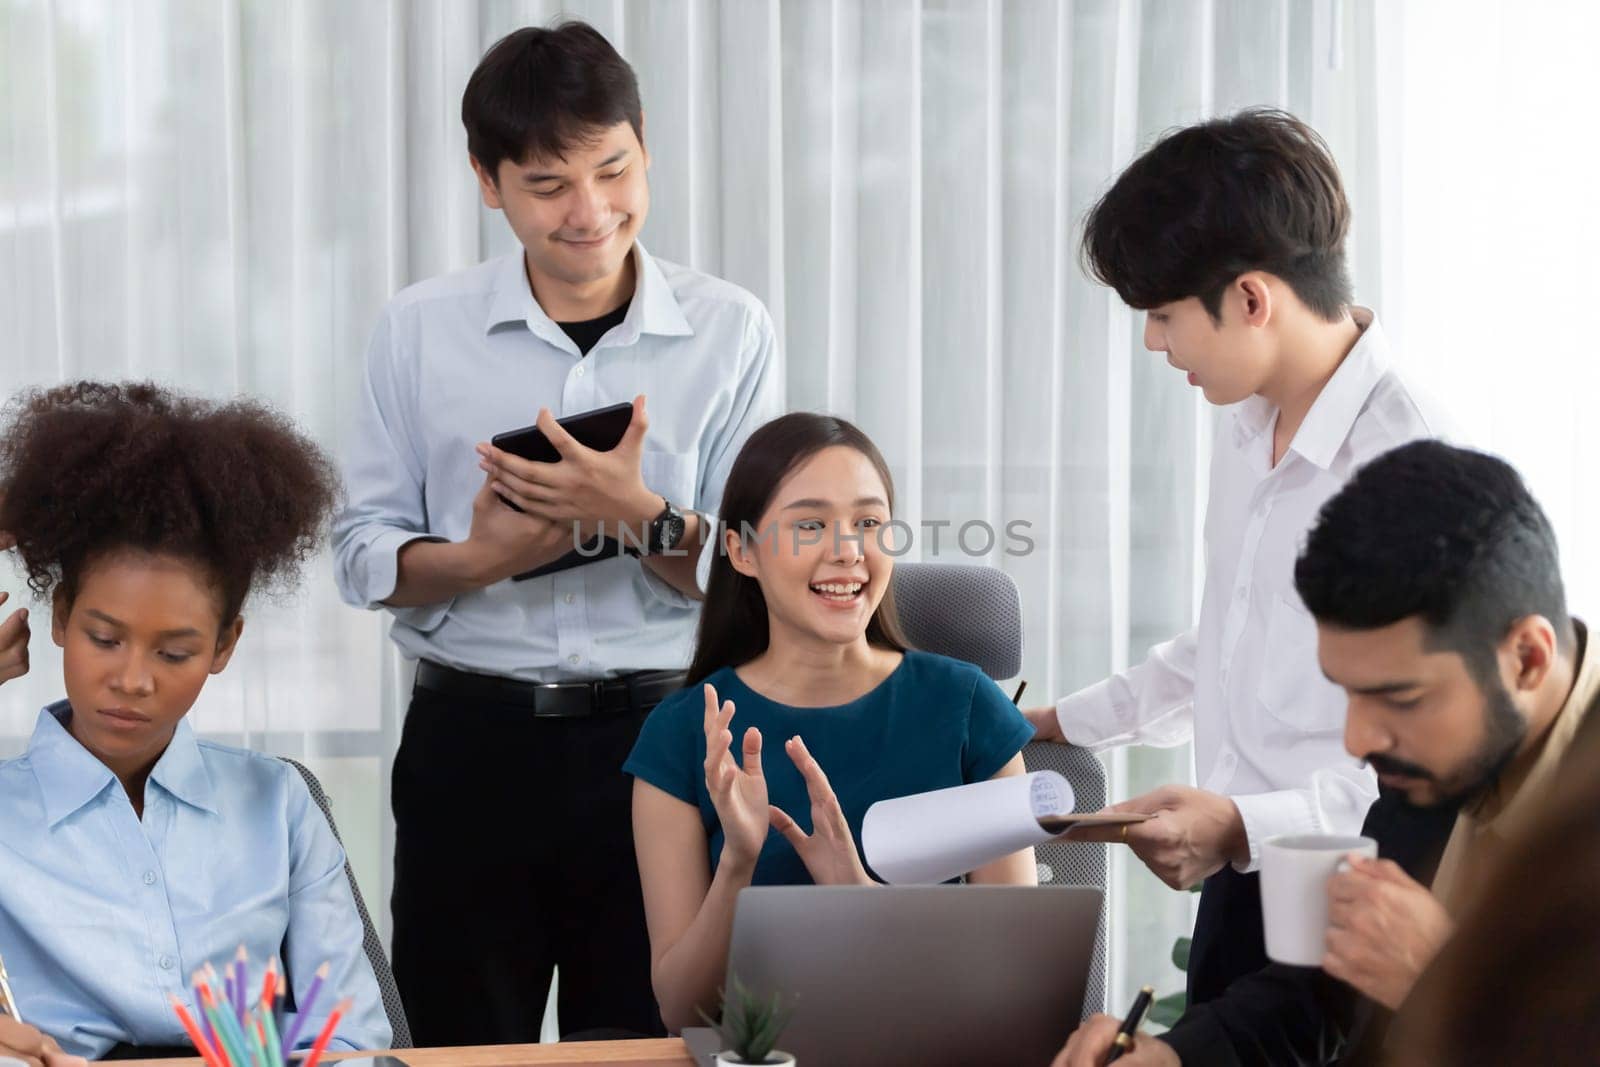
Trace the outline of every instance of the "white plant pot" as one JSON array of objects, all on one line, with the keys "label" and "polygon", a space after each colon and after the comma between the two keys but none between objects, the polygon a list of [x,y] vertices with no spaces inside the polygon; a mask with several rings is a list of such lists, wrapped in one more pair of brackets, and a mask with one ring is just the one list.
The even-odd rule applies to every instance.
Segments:
[{"label": "white plant pot", "polygon": [[[795,1067],[797,1061],[793,1055],[779,1050],[773,1050],[764,1062],[765,1067]],[[716,1060],[717,1067],[752,1067],[747,1061],[739,1058],[732,1051],[722,1051],[717,1053]]]}]

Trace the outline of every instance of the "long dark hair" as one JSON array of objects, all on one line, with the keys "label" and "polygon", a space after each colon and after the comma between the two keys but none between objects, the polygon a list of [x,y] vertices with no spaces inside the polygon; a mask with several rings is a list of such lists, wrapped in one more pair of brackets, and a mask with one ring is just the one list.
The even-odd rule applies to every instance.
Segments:
[{"label": "long dark hair", "polygon": [[[885,487],[891,514],[894,507],[894,486],[887,464],[869,437],[851,422],[832,416],[805,412],[786,414],[758,428],[745,443],[727,478],[719,516],[722,529],[756,529],[781,482],[802,463],[828,447],[845,446],[862,454],[874,465]],[[768,609],[758,581],[735,570],[719,537],[699,623],[695,655],[687,677],[693,685],[721,668],[744,664],[767,650],[770,639]],[[903,652],[909,647],[901,631],[891,584],[885,591],[866,629],[867,640],[874,646]]]}]

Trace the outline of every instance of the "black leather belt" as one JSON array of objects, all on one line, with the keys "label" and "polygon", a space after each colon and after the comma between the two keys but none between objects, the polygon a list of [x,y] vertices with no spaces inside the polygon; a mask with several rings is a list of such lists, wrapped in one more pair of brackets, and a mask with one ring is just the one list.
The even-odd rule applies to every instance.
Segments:
[{"label": "black leather belt", "polygon": [[414,685],[439,695],[482,702],[491,702],[528,708],[535,717],[571,718],[648,710],[667,696],[685,686],[686,672],[661,670],[636,672],[610,679],[584,682],[535,683],[459,670],[426,660],[420,660]]}]

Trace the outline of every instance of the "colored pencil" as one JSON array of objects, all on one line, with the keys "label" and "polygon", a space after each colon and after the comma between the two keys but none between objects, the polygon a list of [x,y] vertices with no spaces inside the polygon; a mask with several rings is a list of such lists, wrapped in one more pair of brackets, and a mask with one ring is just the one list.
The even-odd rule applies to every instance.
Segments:
[{"label": "colored pencil", "polygon": [[233,966],[235,998],[234,1006],[237,1018],[241,1025],[245,1022],[247,1005],[249,997],[247,981],[248,955],[245,947],[241,944],[238,949]]},{"label": "colored pencil", "polygon": [[270,1011],[276,989],[277,975],[277,957],[271,957],[263,981],[263,989],[260,1001],[260,1006]]},{"label": "colored pencil", "polygon": [[174,994],[171,998],[171,1004],[184,1030],[208,1067],[222,1067],[221,1061],[188,1011],[179,999]]},{"label": "colored pencil", "polygon": [[285,1051],[281,1043],[273,1009],[267,1008],[261,1011],[261,1019],[268,1041],[268,1050],[269,1062],[275,1067],[281,1064],[286,1064]]},{"label": "colored pencil", "polygon": [[204,981],[203,971],[196,971],[192,977],[192,984],[196,1009],[200,1016],[200,1020],[203,1025],[203,1031],[208,1041],[214,1044],[216,1040],[216,1034],[209,1020],[202,1009],[201,986]]},{"label": "colored pencil", "polygon": [[267,1054],[264,1037],[257,1022],[254,1018],[247,1018],[245,1022],[246,1038],[246,1045],[250,1059],[250,1065],[265,1065],[267,1061]]},{"label": "colored pencil", "polygon": [[316,1000],[329,971],[330,963],[324,962],[316,971],[303,999],[297,1003],[296,1015],[290,1023],[284,1036],[283,1046],[286,1056],[295,1050],[297,1041],[310,1013],[314,1008]]},{"label": "colored pencil", "polygon": [[230,1006],[217,1002],[212,998],[208,1006],[216,1008],[215,1024],[219,1026],[219,1034],[224,1037],[225,1043],[237,1067],[244,1067],[248,1062],[248,1043],[241,1027]]},{"label": "colored pencil", "polygon": [[354,999],[340,999],[302,1055],[296,1055],[295,1044],[307,1035],[306,1028],[330,974],[331,963],[325,961],[313,974],[291,1020],[283,1010],[291,990],[284,968],[276,957],[270,957],[262,975],[258,995],[251,991],[248,951],[241,945],[234,959],[219,970],[208,962],[190,976],[196,1002],[192,1009],[176,995],[168,997],[176,1017],[206,1067],[315,1067],[324,1055],[341,1020],[349,1014]]},{"label": "colored pencil", "polygon": [[218,1047],[226,1067],[245,1067],[246,1063],[243,1050],[233,1043],[233,1039],[226,1026],[226,1022],[232,1015],[213,997],[206,995],[204,1010],[212,1022],[218,1037]]},{"label": "colored pencil", "polygon": [[338,1003],[322,1028],[304,1062],[302,1067],[315,1067],[330,1042],[338,1022],[349,1009],[352,1003],[349,998]]},{"label": "colored pencil", "polygon": [[[271,1015],[276,1034],[281,1034],[285,1031],[286,1017],[286,975],[284,980],[280,981],[276,990],[271,1010]],[[280,1057],[286,1061],[289,1050],[279,1039]]]},{"label": "colored pencil", "polygon": [[230,1033],[219,1020],[233,1017],[231,996],[225,992],[225,980],[208,960],[198,973],[201,993],[201,1006],[203,1015],[219,1055],[233,1067],[246,1067],[242,1059],[243,1049],[232,1043],[234,1033]]},{"label": "colored pencil", "polygon": [[215,968],[209,961],[202,968],[202,974],[205,982],[212,990],[214,997],[222,985],[221,981]]}]

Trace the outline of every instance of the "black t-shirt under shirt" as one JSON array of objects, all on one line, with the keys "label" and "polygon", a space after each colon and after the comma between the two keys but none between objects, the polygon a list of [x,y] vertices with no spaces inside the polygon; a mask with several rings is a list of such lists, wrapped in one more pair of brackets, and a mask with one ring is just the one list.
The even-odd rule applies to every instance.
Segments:
[{"label": "black t-shirt under shirt", "polygon": [[631,298],[617,308],[597,318],[579,322],[558,322],[557,324],[573,341],[580,350],[580,354],[586,356],[589,350],[613,327],[623,322],[631,304]]}]

